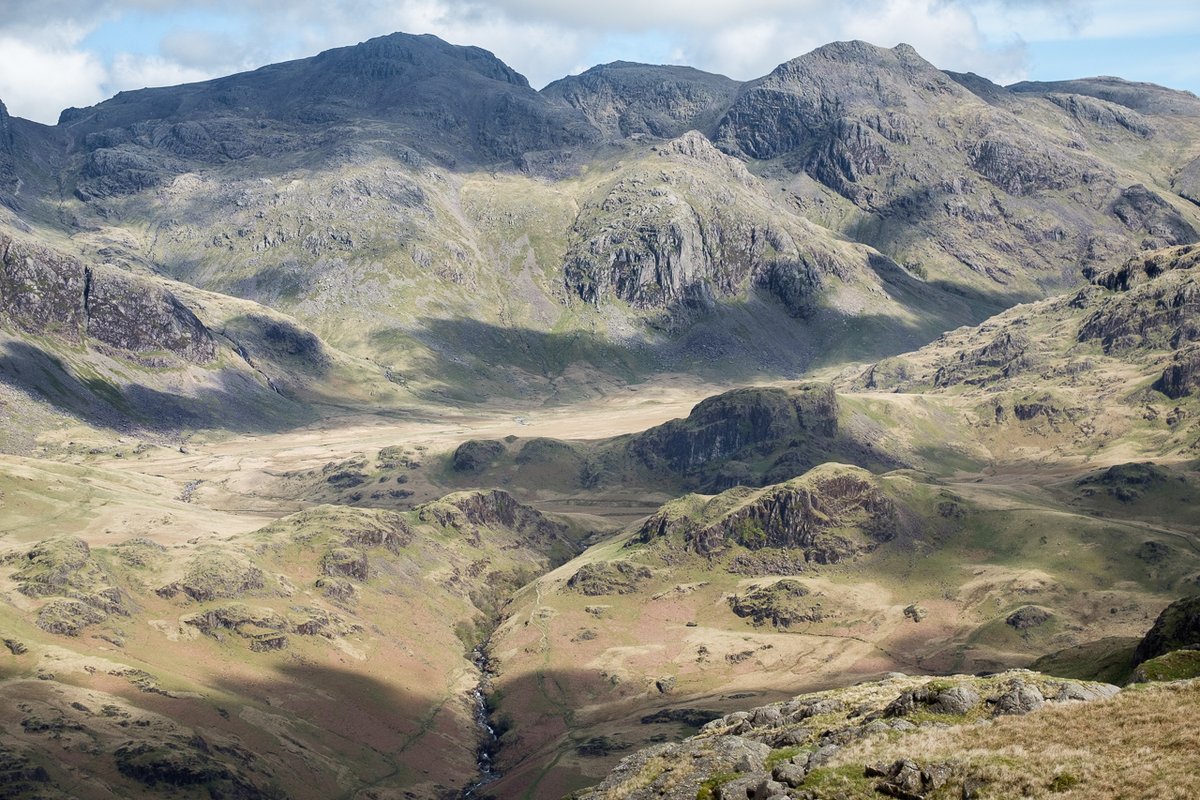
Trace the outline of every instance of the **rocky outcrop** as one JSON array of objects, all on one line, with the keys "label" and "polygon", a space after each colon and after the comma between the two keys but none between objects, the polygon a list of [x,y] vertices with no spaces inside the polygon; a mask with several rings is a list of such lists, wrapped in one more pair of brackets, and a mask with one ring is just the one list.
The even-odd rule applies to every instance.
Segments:
[{"label": "rocky outcrop", "polygon": [[451,461],[452,468],[457,472],[479,472],[488,466],[505,451],[504,444],[497,440],[478,440],[472,439],[464,442],[455,449]]},{"label": "rocky outcrop", "polygon": [[681,507],[680,502],[669,504],[642,524],[633,542],[652,543],[660,539],[679,540],[686,549],[702,555],[714,555],[738,544],[746,549],[779,548],[798,551],[807,562],[836,563],[893,538],[901,525],[898,506],[883,493],[873,475],[857,467],[827,464],[788,482],[758,490],[733,489],[696,508]]},{"label": "rocky outcrop", "polygon": [[193,363],[207,363],[216,357],[216,345],[208,329],[171,292],[147,280],[110,268],[85,266],[77,260],[0,234],[0,321],[27,333],[56,336],[71,342],[89,342],[105,345],[123,354],[145,360],[162,353]]},{"label": "rocky outcrop", "polygon": [[702,134],[692,131],[660,147],[658,169],[631,170],[582,208],[574,224],[564,262],[564,278],[568,292],[593,305],[619,299],[637,308],[709,307],[720,298],[745,294],[751,286],[760,287],[781,302],[793,315],[803,316],[818,297],[820,288],[831,278],[846,279],[867,268],[870,254],[840,247],[820,231],[805,224],[775,198],[763,183],[750,175],[741,162],[718,151]]},{"label": "rocky outcrop", "polygon": [[750,619],[755,625],[770,624],[777,628],[785,629],[797,624],[819,622],[825,619],[819,603],[807,599],[811,592],[800,582],[785,578],[770,584],[753,586],[743,594],[734,595],[729,598],[730,608],[737,616]]},{"label": "rocky outcrop", "polygon": [[[987,677],[957,675],[944,678],[910,678],[902,675],[845,689],[800,696],[788,701],[728,714],[703,726],[700,733],[677,744],[660,744],[626,757],[600,784],[576,796],[583,800],[764,800],[775,797],[822,798],[848,796],[841,776],[828,784],[831,770],[825,768],[847,745],[876,738],[891,745],[924,728],[969,724],[990,716],[1033,713],[1048,705],[1087,702],[1113,697],[1118,687],[1096,683],[1063,682],[1021,669]],[[866,779],[862,788],[885,796],[913,799],[952,787],[954,796],[976,796],[969,765],[959,762],[927,762],[905,758],[881,763],[870,761],[852,770],[838,765],[838,772]]]},{"label": "rocky outcrop", "polygon": [[645,136],[672,138],[691,130],[708,132],[732,100],[740,83],[725,77],[682,66],[659,66],[619,61],[601,65],[551,83],[541,91],[542,95],[577,109],[606,136],[617,138]]},{"label": "rocky outcrop", "polygon": [[1111,207],[1112,214],[1134,233],[1144,232],[1146,237],[1142,243],[1144,249],[1165,247],[1193,243],[1200,237],[1196,230],[1177,210],[1158,195],[1140,184],[1123,188]]},{"label": "rocky outcrop", "polygon": [[1169,366],[1165,368],[1159,380],[1154,384],[1154,388],[1173,400],[1200,394],[1200,345],[1192,344],[1176,351]]},{"label": "rocky outcrop", "polygon": [[745,453],[768,452],[787,446],[792,440],[829,439],[837,433],[838,404],[836,395],[830,385],[811,383],[788,388],[751,388],[734,390],[705,399],[694,408],[687,418],[666,423],[635,436],[626,447],[630,456],[652,470],[666,469],[678,473],[690,473]]},{"label": "rocky outcrop", "polygon": [[624,561],[612,561],[584,565],[567,580],[567,587],[586,596],[599,596],[617,594],[629,594],[637,591],[640,584],[652,576],[652,572],[648,567]]},{"label": "rocky outcrop", "polygon": [[1170,652],[1194,645],[1200,645],[1200,595],[1177,600],[1162,611],[1151,628],[1136,648],[1133,661],[1135,665]]},{"label": "rocky outcrop", "polygon": [[1044,95],[1047,100],[1066,111],[1072,118],[1081,123],[1108,130],[1123,130],[1142,138],[1150,138],[1154,136],[1155,130],[1152,124],[1138,112],[1130,108],[1103,99],[1077,94],[1051,92]]},{"label": "rocky outcrop", "polygon": [[260,788],[238,769],[224,762],[221,757],[241,753],[240,749],[225,748],[224,752],[212,750],[202,737],[196,736],[190,739],[180,736],[172,736],[156,742],[130,741],[117,748],[113,755],[117,770],[123,775],[132,778],[155,792],[186,790],[195,787],[203,787],[214,796],[233,798],[240,800],[264,800],[277,794],[273,788]]},{"label": "rocky outcrop", "polygon": [[1079,326],[1078,341],[1099,341],[1107,353],[1135,349],[1178,349],[1191,342],[1200,341],[1200,271],[1193,268],[1200,262],[1200,247],[1186,246],[1160,251],[1146,259],[1136,258],[1119,270],[1098,275],[1095,280],[1101,285],[1119,291],[1115,296],[1100,298],[1095,304],[1095,309]]},{"label": "rocky outcrop", "polygon": [[205,602],[217,599],[233,599],[266,588],[266,576],[262,570],[239,554],[216,550],[206,550],[196,553],[188,562],[184,576],[180,580],[155,590],[159,595],[169,598],[181,593],[196,602]]},{"label": "rocky outcrop", "polygon": [[[938,368],[934,376],[934,386],[947,387],[961,383],[974,384],[986,384],[1000,377],[1009,378],[1028,370],[1035,363],[1035,358],[1030,352],[1032,344],[1027,336],[1019,332],[1003,330],[989,342],[978,348],[959,352],[954,360]],[[877,382],[873,376],[867,379],[869,385]]]}]

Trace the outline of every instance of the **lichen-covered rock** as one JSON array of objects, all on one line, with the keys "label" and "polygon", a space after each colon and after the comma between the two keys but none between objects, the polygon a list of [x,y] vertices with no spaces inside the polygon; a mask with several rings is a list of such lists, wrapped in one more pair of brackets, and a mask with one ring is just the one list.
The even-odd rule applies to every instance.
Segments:
[{"label": "lichen-covered rock", "polygon": [[[694,798],[707,783],[710,797],[717,798],[727,796],[720,793],[721,782],[709,782],[710,776],[723,775],[726,783],[739,780],[748,781],[748,785],[756,786],[771,775],[764,772],[764,764],[771,751],[767,745],[736,736],[724,736],[714,739],[693,738],[677,745],[660,745],[645,749],[623,759],[603,782],[579,796],[579,800],[650,800],[664,796]],[[647,774],[646,770],[652,770],[664,764],[673,764],[675,768],[665,773]]]},{"label": "lichen-covered rock", "polygon": [[887,717],[902,717],[909,716],[920,710],[927,710],[933,713],[949,715],[964,715],[979,705],[981,699],[977,690],[969,684],[960,683],[949,687],[936,684],[928,685],[903,693],[883,710],[883,715]]},{"label": "lichen-covered rock", "polygon": [[754,586],[743,594],[731,596],[729,600],[731,610],[739,616],[749,618],[757,625],[770,624],[778,628],[785,629],[795,624],[821,622],[825,616],[819,604],[807,599],[811,592],[800,582],[785,578],[765,586]]},{"label": "lichen-covered rock", "polygon": [[217,599],[233,599],[264,588],[266,584],[266,577],[263,571],[237,554],[215,550],[206,550],[195,554],[190,560],[182,579],[156,590],[160,596],[173,597],[182,592],[194,601],[205,602]]},{"label": "lichen-covered rock", "polygon": [[39,628],[51,633],[70,636],[78,636],[87,626],[104,621],[108,617],[105,613],[80,600],[65,598],[56,598],[43,605],[37,612],[36,623]]},{"label": "lichen-covered rock", "polygon": [[616,594],[629,594],[637,591],[640,584],[652,576],[652,572],[648,567],[624,561],[611,561],[584,565],[567,580],[568,588],[587,596],[598,596]]},{"label": "lichen-covered rock", "polygon": [[697,506],[692,497],[668,504],[642,524],[635,541],[641,543],[678,539],[689,550],[710,556],[737,545],[750,550],[777,548],[799,551],[808,562],[836,563],[893,538],[901,524],[898,506],[881,490],[875,477],[860,468],[828,463],[790,481],[758,490],[733,489]]},{"label": "lichen-covered rock", "polygon": [[[581,795],[589,800],[680,800],[733,798],[784,797],[815,799],[860,795],[836,776],[847,764],[833,766],[835,781],[829,784],[829,766],[850,746],[868,746],[875,741],[888,748],[932,724],[938,727],[978,723],[1001,707],[1008,713],[1027,713],[1048,702],[1063,703],[1086,702],[1113,697],[1118,687],[1088,682],[1064,682],[1022,669],[990,676],[957,675],[944,678],[918,678],[896,674],[882,681],[867,682],[729,714],[705,724],[696,735],[674,745],[659,745],[626,757],[601,784]],[[967,779],[958,763],[933,763],[904,758],[866,765],[869,787],[883,795],[907,799],[941,796],[949,785],[958,797],[957,779]]]},{"label": "lichen-covered rock", "polygon": [[1003,693],[996,697],[989,699],[994,715],[1015,715],[1028,713],[1043,707],[1045,699],[1040,689],[1035,685],[1029,684],[1021,679],[1013,679]]}]

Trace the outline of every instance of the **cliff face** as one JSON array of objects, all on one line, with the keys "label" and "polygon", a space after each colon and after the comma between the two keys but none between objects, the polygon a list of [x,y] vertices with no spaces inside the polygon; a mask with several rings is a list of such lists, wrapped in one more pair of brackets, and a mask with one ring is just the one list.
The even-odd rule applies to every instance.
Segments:
[{"label": "cliff face", "polygon": [[765,183],[751,175],[741,161],[719,152],[702,134],[692,131],[657,148],[658,156],[640,168],[623,171],[616,181],[582,208],[571,231],[563,274],[568,292],[595,305],[618,299],[640,309],[687,305],[704,308],[723,298],[745,296],[751,287],[759,287],[784,305],[794,316],[804,316],[831,280],[863,284],[878,280],[872,273],[872,258],[887,260],[865,248],[848,247],[823,230],[807,224],[779,202]]},{"label": "cliff face", "polygon": [[826,564],[842,561],[895,537],[901,521],[898,508],[865,470],[837,465],[823,465],[793,480],[759,490],[731,489],[704,505],[699,513],[682,513],[670,504],[641,525],[635,543],[651,543],[662,537],[680,539],[689,551],[710,557],[738,544],[750,550],[773,548],[797,551],[805,561]]},{"label": "cliff face", "polygon": [[157,353],[170,354],[191,363],[208,363],[216,357],[216,346],[211,334],[201,321],[168,290],[137,277],[104,267],[88,267],[75,259],[0,234],[0,320],[26,333],[53,335],[75,343],[93,341],[136,356],[150,356]]},{"label": "cliff face", "polygon": [[795,439],[831,438],[837,431],[837,398],[831,387],[823,384],[808,384],[789,389],[775,388],[753,388],[730,391],[707,399],[698,404],[686,419],[670,421],[636,436],[628,446],[628,453],[653,469],[662,466],[673,471],[685,473],[728,459],[738,454],[761,446],[767,452]]}]

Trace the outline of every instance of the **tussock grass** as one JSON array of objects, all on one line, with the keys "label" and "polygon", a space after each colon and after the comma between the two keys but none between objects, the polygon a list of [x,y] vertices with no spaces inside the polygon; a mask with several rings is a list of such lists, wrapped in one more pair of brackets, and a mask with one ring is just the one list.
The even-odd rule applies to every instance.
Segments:
[{"label": "tussock grass", "polygon": [[[999,718],[989,723],[923,730],[893,741],[870,739],[846,747],[830,764],[833,769],[909,757],[922,763],[954,763],[957,772],[983,782],[976,796],[983,798],[1035,797],[1078,798],[1194,798],[1200,795],[1200,773],[1196,769],[1200,743],[1200,727],[1195,725],[1195,710],[1200,707],[1200,681],[1194,680],[1127,690],[1112,699],[1084,704],[1058,705],[1026,716]],[[962,781],[957,782],[946,796],[958,797]]]}]

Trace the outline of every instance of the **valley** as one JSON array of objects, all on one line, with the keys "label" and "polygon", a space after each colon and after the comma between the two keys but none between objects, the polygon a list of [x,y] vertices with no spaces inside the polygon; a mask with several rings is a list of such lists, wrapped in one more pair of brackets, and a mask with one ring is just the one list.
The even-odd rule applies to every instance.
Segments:
[{"label": "valley", "polygon": [[[212,81],[125,93],[47,126],[0,114],[0,667],[0,786],[8,797],[384,798],[755,798],[1012,796],[1024,759],[1037,766],[1025,796],[1083,796],[1125,778],[1081,767],[1086,741],[1054,763],[1000,749],[1045,733],[1036,710],[1085,720],[1119,706],[1141,723],[1193,698],[1200,631],[1187,597],[1200,593],[1200,220],[1194,177],[1200,157],[1200,100],[1189,93],[1106,78],[1008,86],[934,67],[910,48],[834,42],[746,83],[685,68],[612,62],[536,90],[490,53],[427,36],[395,35]],[[902,764],[915,740],[946,763]]]}]

